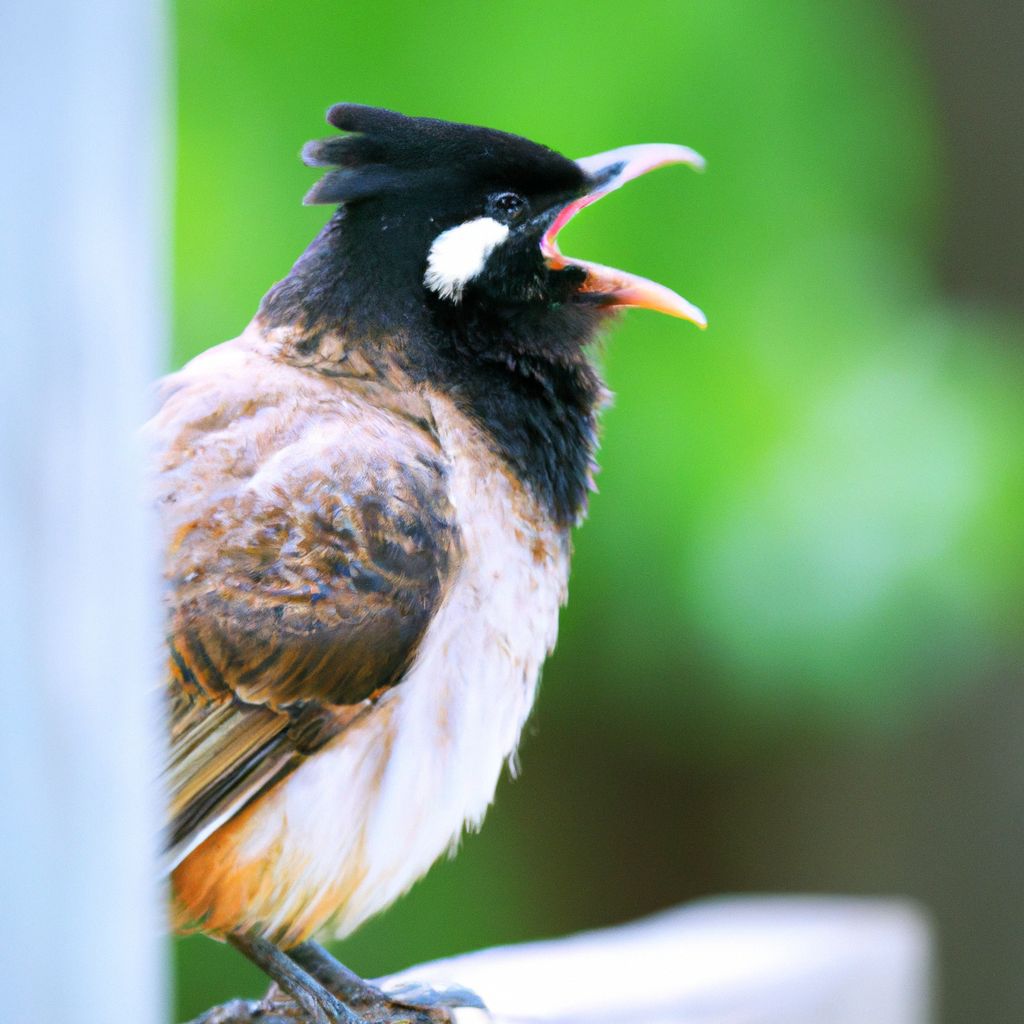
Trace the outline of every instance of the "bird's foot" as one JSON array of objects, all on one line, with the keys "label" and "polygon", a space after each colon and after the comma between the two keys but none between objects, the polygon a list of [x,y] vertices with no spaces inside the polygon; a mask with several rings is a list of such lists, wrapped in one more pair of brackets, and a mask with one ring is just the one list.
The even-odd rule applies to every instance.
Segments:
[{"label": "bird's foot", "polygon": [[307,942],[288,951],[288,956],[321,985],[340,999],[368,1024],[453,1024],[453,1011],[462,1008],[487,1009],[480,997],[466,988],[455,986],[437,989],[414,983],[389,984],[386,978],[374,982],[366,981],[337,961],[326,949],[314,942]]},{"label": "bird's foot", "polygon": [[365,981],[340,963],[316,942],[307,942],[284,951],[262,938],[236,933],[227,936],[229,942],[270,975],[274,983],[261,1002],[236,1001],[210,1010],[191,1024],[367,1024],[455,1024],[454,1010],[461,1008],[487,1009],[479,997],[465,988],[453,987],[437,990],[418,984]]},{"label": "bird's foot", "polygon": [[310,1019],[296,1002],[284,994],[274,983],[263,1000],[234,1000],[211,1008],[187,1024],[306,1024]]},{"label": "bird's foot", "polygon": [[444,1016],[430,1019],[453,1020],[452,1011],[464,1008],[478,1009],[487,1012],[486,1005],[479,995],[467,988],[455,985],[437,989],[419,983],[403,983],[396,985],[389,985],[385,982],[380,990],[387,1001],[396,1006],[407,1006],[427,1015],[441,1012]]},{"label": "bird's foot", "polygon": [[261,1001],[235,1000],[212,1008],[188,1024],[346,1024],[363,1023],[362,1019],[346,1007],[340,1017],[333,1011],[337,1008],[328,1004],[313,1005],[304,999],[300,1001],[286,992],[277,984],[273,983]]},{"label": "bird's foot", "polygon": [[456,987],[435,990],[420,985],[401,985],[386,990],[361,980],[362,991],[357,994],[348,989],[343,997],[346,1001],[346,1013],[340,1017],[331,1016],[329,1007],[321,1007],[315,1012],[307,1005],[302,1005],[274,983],[261,1001],[236,1000],[213,1008],[189,1024],[321,1024],[325,1021],[335,1024],[356,1020],[370,1024],[450,1024],[454,1020],[453,1011],[463,1007],[486,1009],[479,997],[467,989]]},{"label": "bird's foot", "polygon": [[285,998],[280,1006],[274,1005],[272,1009],[279,1016],[293,1013],[292,1019],[307,1024],[364,1024],[362,1018],[344,1001],[303,968],[301,963],[287,955],[267,940],[251,935],[232,933],[226,939],[269,975],[275,983],[262,1003],[273,1003],[278,992]]}]

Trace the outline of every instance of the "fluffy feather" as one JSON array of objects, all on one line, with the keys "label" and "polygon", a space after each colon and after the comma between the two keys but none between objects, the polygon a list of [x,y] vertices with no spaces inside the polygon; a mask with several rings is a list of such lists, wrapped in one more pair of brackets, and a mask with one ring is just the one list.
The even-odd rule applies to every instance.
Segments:
[{"label": "fluffy feather", "polygon": [[460,301],[465,286],[483,271],[489,256],[509,235],[509,227],[489,217],[478,217],[444,231],[434,240],[429,251],[424,281],[426,287],[443,298],[456,302]]},{"label": "fluffy feather", "polygon": [[[457,516],[461,552],[459,567],[403,681],[287,777],[224,824],[184,859],[173,874],[180,923],[202,920],[203,929],[215,933],[250,927],[287,946],[304,939],[330,922],[337,934],[346,934],[398,897],[458,838],[464,826],[478,824],[492,798],[502,766],[513,753],[533,699],[541,662],[555,642],[558,608],[565,598],[568,569],[568,531],[553,525],[472,422],[445,396],[428,392],[428,403],[448,474],[448,493]],[[263,470],[260,487],[274,487],[273,468]]]}]

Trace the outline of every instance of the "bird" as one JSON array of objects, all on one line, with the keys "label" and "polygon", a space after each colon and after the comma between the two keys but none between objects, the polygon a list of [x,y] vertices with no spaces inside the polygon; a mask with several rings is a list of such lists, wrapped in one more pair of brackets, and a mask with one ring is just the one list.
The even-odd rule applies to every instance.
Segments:
[{"label": "bird", "polygon": [[151,496],[161,540],[167,666],[164,687],[170,735],[164,777],[169,805],[164,842],[175,926],[228,941],[263,969],[311,1022],[441,1018],[472,993],[386,995],[336,962],[315,939],[346,936],[399,897],[484,816],[533,704],[541,665],[555,644],[559,611],[567,596],[572,531],[583,519],[593,484],[599,415],[609,399],[592,346],[621,308],[641,306],[706,326],[704,313],[669,288],[623,271],[563,255],[557,235],[580,210],[646,172],[670,164],[704,166],[694,150],[671,144],[628,145],[578,160],[511,133],[343,102],[326,113],[337,134],[304,146],[304,163],[324,170],[304,201],[336,208],[285,278],[270,288],[241,336],[210,348],[158,383],[153,415],[144,428],[151,468]]}]

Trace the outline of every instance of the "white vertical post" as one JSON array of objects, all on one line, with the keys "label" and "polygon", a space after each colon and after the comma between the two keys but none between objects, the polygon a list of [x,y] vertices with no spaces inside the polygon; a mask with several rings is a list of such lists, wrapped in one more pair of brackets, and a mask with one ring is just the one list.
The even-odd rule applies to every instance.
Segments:
[{"label": "white vertical post", "polygon": [[162,900],[154,866],[159,815],[154,785],[160,751],[157,699],[159,644],[155,564],[143,510],[137,427],[145,417],[148,387],[162,360],[165,333],[164,254],[168,244],[166,61],[164,11],[145,0],[35,0],[5,5],[0,39],[0,636],[0,909],[3,925],[0,983],[3,1019],[23,1023],[156,1024],[165,1017],[162,959]]}]

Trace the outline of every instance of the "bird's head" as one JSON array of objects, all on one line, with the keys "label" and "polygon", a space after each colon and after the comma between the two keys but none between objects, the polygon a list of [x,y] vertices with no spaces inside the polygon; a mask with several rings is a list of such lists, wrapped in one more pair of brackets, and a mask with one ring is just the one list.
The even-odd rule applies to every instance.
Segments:
[{"label": "bird's head", "polygon": [[624,306],[642,306],[705,325],[702,312],[669,289],[635,275],[562,255],[557,234],[578,211],[646,171],[675,162],[702,167],[701,157],[681,145],[632,145],[576,161],[513,134],[343,103],[329,109],[327,120],[346,134],[308,144],[302,154],[308,164],[329,169],[307,194],[307,203],[336,205],[338,209],[293,268],[264,298],[255,322],[283,360],[335,377],[368,377],[424,387],[447,396],[469,415],[556,522],[569,525],[581,518],[592,479],[598,413],[608,396],[588,348],[608,314]]},{"label": "bird's head", "polygon": [[308,192],[306,203],[341,205],[344,217],[338,227],[352,256],[347,262],[359,261],[363,288],[415,298],[444,319],[496,315],[505,319],[573,308],[588,318],[619,306],[641,306],[705,325],[702,312],[670,289],[631,274],[562,255],[557,234],[579,210],[648,170],[678,162],[701,168],[702,158],[686,147],[665,144],[629,146],[579,160],[568,159],[548,148],[515,135],[479,127],[401,115],[391,111],[352,104],[339,104],[328,110],[327,121],[347,134],[307,144],[302,155],[309,165],[333,168]]}]

